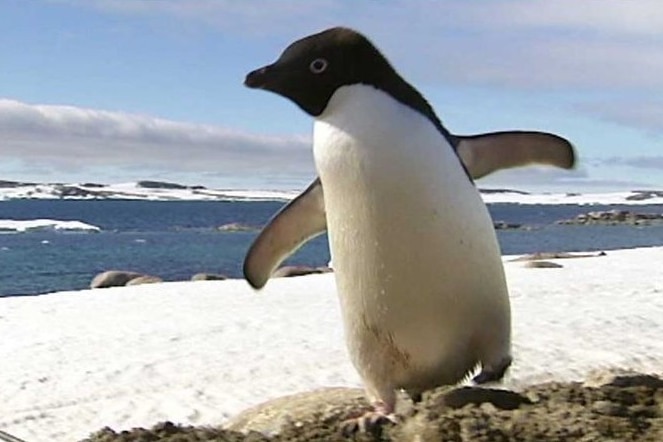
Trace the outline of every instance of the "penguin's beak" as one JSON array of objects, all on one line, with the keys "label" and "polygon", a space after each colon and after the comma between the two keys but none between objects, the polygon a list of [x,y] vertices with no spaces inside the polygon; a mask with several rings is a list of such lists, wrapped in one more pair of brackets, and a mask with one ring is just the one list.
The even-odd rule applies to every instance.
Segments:
[{"label": "penguin's beak", "polygon": [[245,78],[244,85],[250,88],[254,89],[258,88],[262,89],[266,89],[269,83],[272,76],[270,73],[271,69],[271,65],[268,65],[255,70],[249,73]]}]

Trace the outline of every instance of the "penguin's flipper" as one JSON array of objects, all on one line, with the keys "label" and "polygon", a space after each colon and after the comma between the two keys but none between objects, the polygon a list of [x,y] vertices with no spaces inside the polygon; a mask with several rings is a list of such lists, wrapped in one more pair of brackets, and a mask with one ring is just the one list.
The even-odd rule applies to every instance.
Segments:
[{"label": "penguin's flipper", "polygon": [[252,287],[258,289],[262,288],[278,265],[306,242],[322,233],[326,230],[326,220],[322,186],[318,177],[310,186],[275,215],[262,230],[249,249],[245,258],[243,268],[244,276]]},{"label": "penguin's flipper", "polygon": [[559,136],[549,133],[533,131],[506,131],[466,136],[455,136],[458,141],[456,151],[469,172],[473,179],[478,179],[498,170],[534,164],[550,165],[566,169],[573,169],[576,159],[574,148],[569,141]]}]

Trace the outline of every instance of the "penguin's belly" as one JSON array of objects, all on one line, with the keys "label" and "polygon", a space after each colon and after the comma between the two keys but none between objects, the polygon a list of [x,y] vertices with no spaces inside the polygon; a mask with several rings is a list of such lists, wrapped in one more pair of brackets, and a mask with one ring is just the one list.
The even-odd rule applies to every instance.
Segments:
[{"label": "penguin's belly", "polygon": [[467,177],[452,149],[428,120],[379,92],[362,87],[357,91],[339,90],[332,99],[329,110],[316,121],[314,148],[316,166],[323,185],[331,252],[334,265],[349,352],[356,367],[366,382],[376,388],[403,388],[417,391],[439,385],[457,382],[482,360],[481,345],[485,333],[501,333],[509,326],[502,319],[508,317],[508,300],[499,250],[490,217],[476,189]]}]

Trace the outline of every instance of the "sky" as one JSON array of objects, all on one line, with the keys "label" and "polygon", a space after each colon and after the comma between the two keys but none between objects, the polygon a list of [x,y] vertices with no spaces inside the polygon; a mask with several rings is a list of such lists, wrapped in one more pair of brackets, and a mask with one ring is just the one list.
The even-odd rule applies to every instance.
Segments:
[{"label": "sky", "polygon": [[588,192],[663,188],[663,4],[658,0],[623,1],[619,0],[438,0],[250,0],[0,0],[0,180],[43,182],[83,182],[116,183],[149,179],[220,188],[263,189],[302,189],[316,176],[311,147],[312,119],[283,97],[242,86],[247,72],[274,61],[286,46],[297,39],[333,26],[349,26],[365,34],[387,57],[403,77],[421,91],[451,133],[469,134],[512,129],[544,130],[564,136],[574,144],[580,161],[572,172],[537,167],[500,172],[478,182],[480,186],[551,192]]}]

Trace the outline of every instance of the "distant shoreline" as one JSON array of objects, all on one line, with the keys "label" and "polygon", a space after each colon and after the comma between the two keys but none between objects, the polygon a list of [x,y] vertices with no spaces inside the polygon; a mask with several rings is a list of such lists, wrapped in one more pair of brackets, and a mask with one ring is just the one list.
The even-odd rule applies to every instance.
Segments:
[{"label": "distant shoreline", "polygon": [[[85,183],[32,183],[0,180],[0,202],[21,199],[78,200],[119,200],[182,201],[288,201],[297,196],[304,187],[300,190],[236,189],[212,189],[197,185],[191,186],[168,182],[154,181],[143,181],[115,184]],[[655,204],[663,204],[663,191],[655,190],[628,190],[616,192],[592,193],[533,193],[507,188],[479,188],[485,202],[495,204],[503,203],[524,204],[558,204],[601,205],[620,204],[624,205]]]}]

